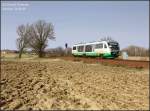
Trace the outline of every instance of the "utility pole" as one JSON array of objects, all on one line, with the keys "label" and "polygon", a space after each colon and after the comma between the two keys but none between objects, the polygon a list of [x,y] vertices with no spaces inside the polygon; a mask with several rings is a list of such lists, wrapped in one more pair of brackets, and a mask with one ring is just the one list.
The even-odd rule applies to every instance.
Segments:
[{"label": "utility pole", "polygon": [[68,54],[67,47],[68,49],[68,44],[66,42],[65,44],[65,51],[66,55]]}]

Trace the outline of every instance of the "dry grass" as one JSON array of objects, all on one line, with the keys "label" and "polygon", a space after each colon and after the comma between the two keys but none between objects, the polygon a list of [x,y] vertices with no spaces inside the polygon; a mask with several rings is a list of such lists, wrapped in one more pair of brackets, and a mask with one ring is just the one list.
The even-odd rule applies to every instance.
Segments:
[{"label": "dry grass", "polygon": [[24,61],[24,60],[26,61],[36,59],[39,57],[36,55],[26,54],[22,54],[22,58],[20,60],[18,56],[20,55],[16,53],[5,53],[7,54],[2,54],[1,56],[1,60],[4,61],[20,61],[18,60]]},{"label": "dry grass", "polygon": [[[134,60],[145,61],[149,61],[149,57],[134,57],[130,56],[129,55],[128,60]],[[122,59],[121,55],[119,58]]]}]

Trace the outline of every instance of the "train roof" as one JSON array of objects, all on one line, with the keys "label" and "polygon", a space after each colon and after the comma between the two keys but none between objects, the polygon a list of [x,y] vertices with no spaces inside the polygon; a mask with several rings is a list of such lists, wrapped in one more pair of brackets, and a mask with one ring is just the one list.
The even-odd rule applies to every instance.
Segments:
[{"label": "train roof", "polygon": [[75,44],[72,46],[84,45],[93,44],[100,43],[113,42],[117,42],[115,41],[93,41],[93,42],[81,43]]}]

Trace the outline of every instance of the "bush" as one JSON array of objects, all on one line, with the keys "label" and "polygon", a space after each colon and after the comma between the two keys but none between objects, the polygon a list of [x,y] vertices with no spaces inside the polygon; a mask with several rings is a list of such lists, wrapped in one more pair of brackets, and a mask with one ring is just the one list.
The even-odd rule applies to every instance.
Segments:
[{"label": "bush", "polygon": [[64,49],[61,47],[56,47],[58,48],[47,49],[45,53],[45,56],[48,57],[57,57],[64,56],[68,56],[72,55],[71,52],[72,49],[70,48]]}]

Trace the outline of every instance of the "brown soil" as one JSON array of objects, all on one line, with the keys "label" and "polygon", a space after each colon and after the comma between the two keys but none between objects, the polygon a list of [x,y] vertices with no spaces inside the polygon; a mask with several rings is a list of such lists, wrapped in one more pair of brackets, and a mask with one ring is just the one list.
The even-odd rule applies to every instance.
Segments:
[{"label": "brown soil", "polygon": [[109,109],[113,110],[117,109],[118,110],[129,110],[127,109],[136,110],[149,110],[149,69],[136,69],[124,67],[109,66],[98,64],[90,64],[79,62],[66,61],[57,59],[52,59],[47,62],[11,62],[7,61],[1,63],[1,99],[0,103],[1,109],[16,109],[27,110],[31,109],[35,110],[42,109],[40,110],[55,109],[90,109],[109,110]]}]

